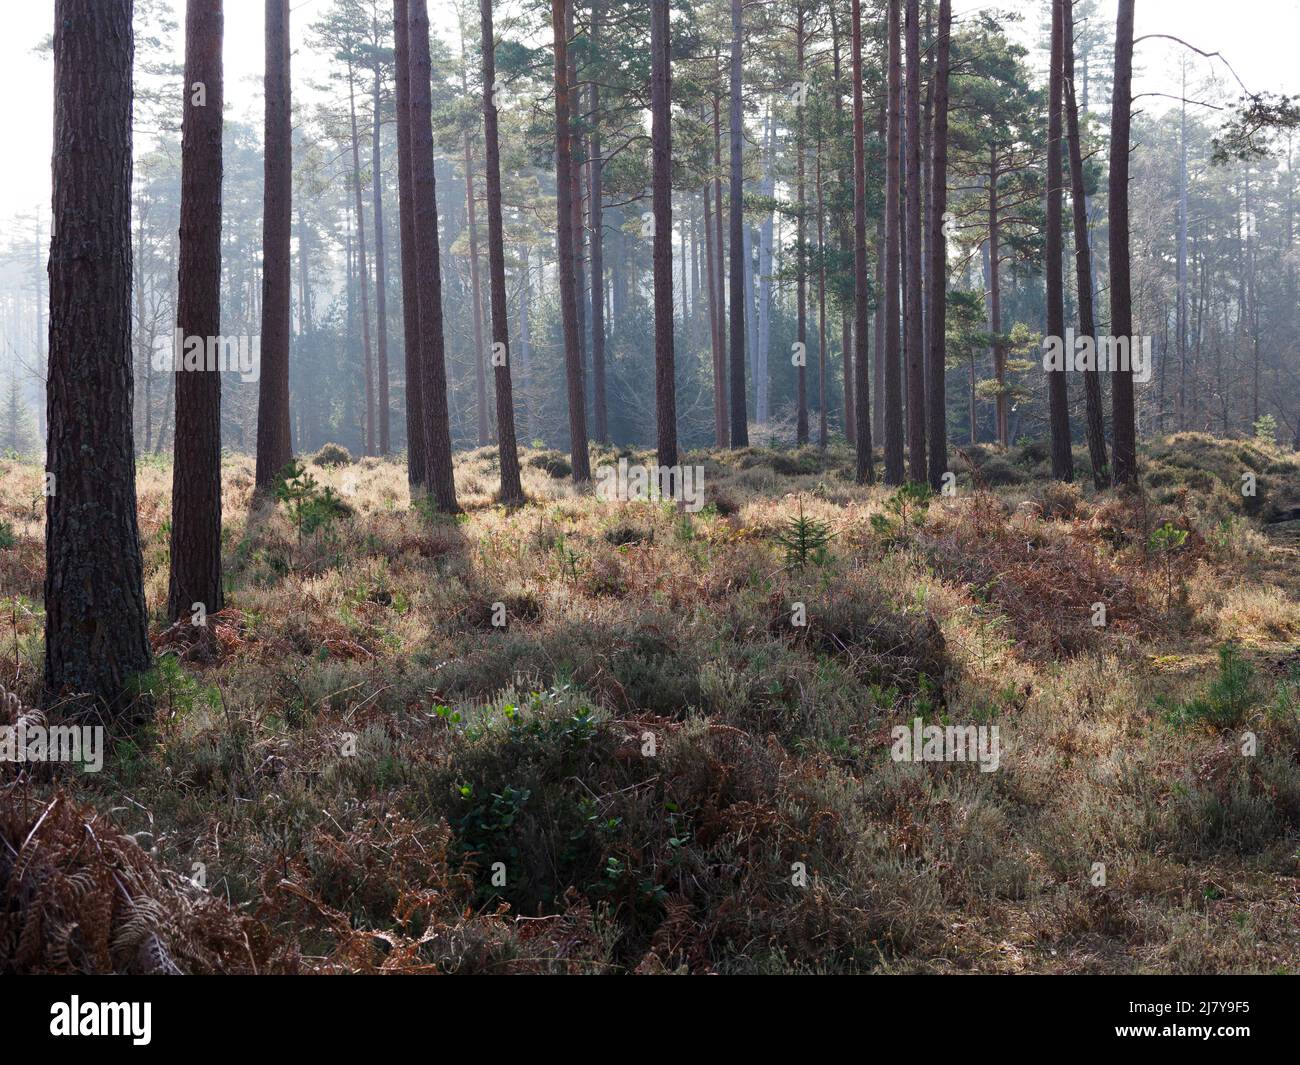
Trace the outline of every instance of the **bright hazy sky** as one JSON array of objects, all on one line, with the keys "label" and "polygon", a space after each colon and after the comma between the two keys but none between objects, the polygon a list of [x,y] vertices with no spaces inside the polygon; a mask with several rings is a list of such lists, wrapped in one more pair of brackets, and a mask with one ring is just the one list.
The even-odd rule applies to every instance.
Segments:
[{"label": "bright hazy sky", "polygon": [[[5,5],[3,38],[0,42],[0,98],[9,103],[4,125],[7,140],[21,146],[0,171],[0,231],[7,230],[9,219],[39,207],[43,221],[48,219],[52,110],[52,64],[31,50],[52,31],[54,0],[9,0]],[[1174,34],[1207,51],[1221,50],[1251,91],[1300,92],[1300,73],[1296,71],[1295,49],[1300,30],[1300,0],[1137,0],[1137,35],[1160,33]],[[233,116],[261,121],[260,78],[263,59],[263,0],[226,0],[226,100]],[[1178,92],[1180,47],[1170,41],[1149,41],[1139,45],[1134,92]],[[304,76],[323,81],[323,60],[301,48],[304,31],[328,5],[329,0],[293,0],[291,17],[295,82]],[[1047,0],[1005,0],[997,5],[978,0],[953,0],[957,15],[988,8],[1024,11],[1026,43],[1035,40]],[[429,0],[434,30],[449,40],[456,22],[451,0]],[[1221,65],[1194,57],[1201,72],[1215,68],[1223,79],[1226,98],[1237,96],[1235,84]],[[1109,27],[1113,27],[1115,0],[1102,0]],[[1170,106],[1169,102],[1150,98],[1141,104],[1154,111]],[[183,0],[175,0],[177,19],[183,30]],[[513,7],[511,0],[498,0],[504,10]],[[177,32],[178,63],[181,33]]]}]

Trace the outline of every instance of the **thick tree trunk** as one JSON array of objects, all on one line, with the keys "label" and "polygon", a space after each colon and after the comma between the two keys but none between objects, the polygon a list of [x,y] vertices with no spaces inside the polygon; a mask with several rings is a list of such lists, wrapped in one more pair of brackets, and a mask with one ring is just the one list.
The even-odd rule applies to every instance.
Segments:
[{"label": "thick tree trunk", "polygon": [[[1061,0],[1052,0],[1052,37],[1049,82],[1049,108],[1047,153],[1045,271],[1048,336],[1064,344],[1064,287],[1062,253],[1062,180],[1063,37],[1065,33]],[[1047,371],[1051,448],[1052,475],[1057,481],[1073,481],[1073,462],[1065,369]]]},{"label": "thick tree trunk", "polygon": [[459,512],[455,491],[447,396],[442,301],[442,287],[431,111],[431,68],[427,0],[408,0],[409,96],[411,130],[411,165],[418,289],[420,354],[425,445],[425,489],[438,509],[445,513]]},{"label": "thick tree trunk", "polygon": [[888,66],[887,167],[885,201],[885,241],[886,247],[883,312],[885,316],[884,356],[885,483],[889,485],[903,485],[905,478],[903,447],[903,391],[901,370],[899,289],[901,266],[900,154],[901,118],[900,0],[888,0]]},{"label": "thick tree trunk", "polygon": [[552,25],[554,45],[554,64],[557,190],[557,235],[560,295],[564,341],[571,449],[572,479],[579,484],[589,481],[591,476],[586,424],[584,376],[578,308],[578,285],[576,255],[578,236],[574,231],[572,132],[570,111],[571,91],[567,59],[566,0],[552,0]]},{"label": "thick tree trunk", "polygon": [[[1111,312],[1111,334],[1117,338],[1133,338],[1130,265],[1128,188],[1130,163],[1131,94],[1134,13],[1134,0],[1119,0],[1116,32],[1109,177],[1109,245]],[[1121,485],[1135,483],[1137,479],[1133,374],[1131,370],[1117,369],[1113,372],[1112,393],[1114,448],[1114,480]]]},{"label": "thick tree trunk", "polygon": [[498,120],[495,92],[495,42],[493,30],[493,0],[480,0],[485,152],[485,179],[487,203],[492,346],[501,486],[500,503],[515,505],[523,502],[515,429],[511,372],[504,249]]},{"label": "thick tree trunk", "polygon": [[46,496],[45,651],[44,683],[49,702],[71,693],[86,693],[113,711],[123,709],[129,679],[152,665],[137,516],[132,418],[131,285],[132,90],[133,36],[131,0],[56,0],[53,51],[55,71],[47,420],[47,472],[53,478]]},{"label": "thick tree trunk", "polygon": [[925,392],[922,271],[921,210],[922,173],[921,169],[919,0],[907,0],[906,27],[907,70],[905,99],[906,151],[906,261],[905,265],[906,305],[907,428],[910,480],[920,483],[927,483]]},{"label": "thick tree trunk", "polygon": [[855,300],[854,339],[855,351],[853,377],[857,423],[855,441],[856,456],[855,479],[858,484],[872,484],[875,479],[873,460],[868,358],[869,302],[866,236],[866,195],[864,107],[862,81],[862,38],[860,0],[852,0],[851,11],[853,119],[854,217],[854,296]]},{"label": "thick tree trunk", "polygon": [[394,0],[396,108],[398,151],[399,228],[401,251],[401,273],[403,300],[403,329],[407,438],[408,484],[412,499],[418,498],[423,492],[426,481],[426,439],[423,403],[419,305],[419,280],[412,167],[410,89],[410,62],[407,0]]},{"label": "thick tree trunk", "polygon": [[928,248],[929,258],[926,324],[928,335],[926,400],[927,404],[929,482],[933,490],[940,491],[947,468],[946,335],[947,252],[945,221],[947,207],[948,123],[950,66],[951,0],[940,0],[938,18],[932,101],[930,220]]},{"label": "thick tree trunk", "polygon": [[652,0],[651,17],[652,200],[654,225],[653,238],[656,427],[657,460],[660,466],[672,468],[678,465],[672,287],[671,143],[670,115],[671,83],[669,0]]},{"label": "thick tree trunk", "polygon": [[[1079,118],[1074,86],[1073,0],[1064,0],[1063,72],[1068,138],[1077,286],[1081,336],[1095,339],[1094,291],[1092,281],[1091,242],[1088,224]],[[1099,371],[1095,367],[1083,373],[1088,446],[1094,484],[1099,491],[1110,484]]]},{"label": "thick tree trunk", "polygon": [[[222,64],[223,0],[189,0],[186,17],[186,47],[182,133],[180,247],[177,327],[185,345],[173,354],[182,356],[192,337],[206,345],[220,335],[221,216],[223,79]],[[221,372],[216,367],[175,371],[176,417],[185,430],[174,453],[167,619],[189,618],[200,603],[205,614],[220,611],[225,606],[221,572]],[[205,96],[200,103],[193,86],[205,86]]]},{"label": "thick tree trunk", "polygon": [[268,492],[293,456],[289,406],[289,369],[291,264],[290,257],[291,207],[292,196],[289,15],[289,0],[266,0],[265,118],[262,313],[256,473],[255,482],[259,492]]}]

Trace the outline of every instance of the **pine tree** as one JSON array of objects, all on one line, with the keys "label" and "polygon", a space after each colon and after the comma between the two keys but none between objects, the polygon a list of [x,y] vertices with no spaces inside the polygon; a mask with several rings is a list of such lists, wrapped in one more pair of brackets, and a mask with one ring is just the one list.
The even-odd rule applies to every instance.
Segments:
[{"label": "pine tree", "polygon": [[[223,0],[188,0],[186,24],[185,99],[182,128],[181,195],[177,328],[182,337],[215,338],[220,332],[223,72],[222,68]],[[174,451],[168,616],[171,621],[190,616],[197,602],[210,614],[225,606],[221,569],[221,373],[214,368],[174,372],[176,424]]]},{"label": "pine tree", "polygon": [[56,0],[53,42],[54,70],[53,204],[50,258],[50,321],[47,461],[45,611],[45,686],[51,702],[71,693],[87,694],[116,713],[125,706],[129,680],[152,665],[137,512],[132,424],[131,241],[133,25],[131,0]]},{"label": "pine tree", "polygon": [[291,204],[292,199],[289,14],[289,0],[266,0],[266,24],[263,258],[261,351],[257,435],[256,485],[260,492],[269,491],[293,455],[289,401],[289,362],[291,265],[290,260]]},{"label": "pine tree", "polygon": [[493,0],[480,0],[485,150],[485,175],[488,221],[489,267],[493,371],[494,377],[501,486],[500,501],[508,505],[523,503],[523,498],[516,442],[507,307],[498,122],[495,94],[495,42],[493,28]]},{"label": "pine tree", "polygon": [[672,270],[671,138],[670,117],[671,76],[669,17],[669,0],[652,0],[651,19],[652,194],[654,227],[653,246],[656,417],[657,458],[661,466],[671,468],[678,464],[676,410]]},{"label": "pine tree", "polygon": [[[1111,333],[1116,337],[1131,337],[1133,333],[1130,262],[1129,197],[1132,59],[1134,23],[1134,0],[1119,0],[1116,29],[1109,177],[1109,226]],[[1113,417],[1114,480],[1121,485],[1137,482],[1136,435],[1133,378],[1131,370],[1117,369],[1113,373],[1112,399]]]}]

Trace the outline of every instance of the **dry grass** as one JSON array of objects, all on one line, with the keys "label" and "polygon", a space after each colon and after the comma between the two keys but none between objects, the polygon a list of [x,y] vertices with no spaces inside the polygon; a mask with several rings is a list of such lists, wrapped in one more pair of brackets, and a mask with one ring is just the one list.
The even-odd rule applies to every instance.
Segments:
[{"label": "dry grass", "polygon": [[[461,518],[432,520],[409,506],[403,466],[373,459],[307,468],[348,502],[352,515],[301,541],[281,507],[251,511],[252,461],[234,456],[224,473],[228,607],[203,630],[154,618],[153,725],[114,747],[101,774],[8,766],[1,880],[26,900],[0,934],[25,940],[12,969],[130,969],[146,932],[186,971],[656,972],[661,971],[1296,971],[1300,783],[1294,669],[1300,620],[1290,559],[1223,487],[1249,458],[1275,498],[1287,491],[1294,460],[1200,437],[1158,445],[1148,468],[1160,481],[1138,502],[1041,484],[1034,452],[971,456],[982,471],[1007,466],[1006,487],[930,502],[904,532],[873,529],[872,516],[890,514],[886,490],[853,485],[848,451],[693,453],[682,460],[705,465],[708,507],[691,516],[668,504],[604,503],[572,486],[556,453],[525,454],[526,508],[495,506],[495,455],[487,448],[458,457]],[[42,532],[38,469],[0,461],[0,514],[17,541],[0,554],[0,683],[32,702],[40,673]],[[1164,708],[1202,689],[1227,638],[1244,645],[1260,681],[1245,720],[1259,753],[1243,758],[1237,734],[1168,722]],[[891,761],[890,728],[913,719],[1000,727],[1001,769]],[[169,469],[147,462],[138,482],[149,603],[165,601]],[[832,532],[825,558],[792,570],[775,538],[800,509]],[[1171,557],[1152,550],[1149,533],[1167,521],[1190,533]],[[185,886],[195,861],[207,868],[207,891]],[[1185,472],[1209,455],[1213,481]],[[1097,602],[1107,605],[1107,626],[1090,624]],[[1107,867],[1104,888],[1088,881],[1097,862]],[[92,830],[100,850],[75,845]]]}]

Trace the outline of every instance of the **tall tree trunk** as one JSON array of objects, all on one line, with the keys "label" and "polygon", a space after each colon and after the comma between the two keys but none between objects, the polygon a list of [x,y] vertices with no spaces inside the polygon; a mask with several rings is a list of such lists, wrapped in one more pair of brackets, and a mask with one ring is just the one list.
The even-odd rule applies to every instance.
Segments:
[{"label": "tall tree trunk", "polygon": [[463,137],[463,153],[466,187],[466,217],[469,241],[469,266],[473,312],[476,417],[476,427],[478,446],[483,447],[489,443],[488,415],[485,363],[488,357],[483,340],[482,296],[479,267],[477,216],[472,149],[469,131],[467,128]]},{"label": "tall tree trunk", "polygon": [[933,193],[932,186],[933,147],[932,143],[935,76],[936,42],[934,36],[934,19],[933,0],[925,0],[924,24],[920,45],[924,59],[923,72],[925,91],[920,117],[921,143],[920,155],[921,179],[920,233],[921,237],[921,341],[923,372],[927,393],[926,424],[927,446],[930,421],[928,414],[928,360],[929,330],[928,323],[930,282],[929,273],[931,262],[929,217]]},{"label": "tall tree trunk", "polygon": [[[142,197],[134,212],[137,220],[133,269],[133,276],[139,279],[133,286],[135,302],[135,316],[134,335],[139,372],[144,374],[144,451],[149,449],[152,437],[152,421],[150,405],[152,387],[152,337],[147,335],[145,308],[146,285],[145,250],[145,238],[147,226],[148,202]],[[9,429],[16,437],[8,446],[18,450],[20,445],[16,438],[18,426],[15,420]],[[11,398],[17,399],[16,391]],[[37,299],[39,298],[39,281]]]},{"label": "tall tree trunk", "polygon": [[427,480],[426,457],[426,437],[423,400],[420,323],[418,254],[416,241],[410,94],[410,50],[407,0],[394,0],[396,108],[398,151],[399,229],[400,234],[406,404],[408,486],[413,500],[423,494]]},{"label": "tall tree trunk", "polygon": [[440,512],[457,513],[448,406],[442,302],[442,288],[433,146],[431,102],[431,66],[427,0],[408,0],[409,94],[411,137],[411,168],[417,267],[423,428],[425,435],[425,489]]},{"label": "tall tree trunk", "polygon": [[[36,220],[34,275],[35,301],[36,362],[35,373],[40,392],[37,405],[38,417],[38,435],[41,440],[47,439],[46,405],[47,363],[45,348],[46,337],[42,311],[44,300],[42,290],[42,275],[47,268],[46,255],[47,249],[43,248],[41,243],[39,205]],[[163,425],[159,425],[159,436]],[[169,276],[173,276],[169,270]]]},{"label": "tall tree trunk", "polygon": [[1258,303],[1256,297],[1255,275],[1256,271],[1255,234],[1257,226],[1256,214],[1252,199],[1251,168],[1248,163],[1245,170],[1245,245],[1246,257],[1245,272],[1246,306],[1249,310],[1244,319],[1250,324],[1253,371],[1251,417],[1250,426],[1252,430],[1260,415],[1261,354]]},{"label": "tall tree trunk", "polygon": [[819,130],[816,147],[815,168],[815,177],[817,205],[819,350],[818,357],[819,373],[818,384],[819,406],[819,448],[825,450],[828,445],[827,395],[826,268],[824,201],[822,179],[822,137]]},{"label": "tall tree trunk", "polygon": [[[1064,0],[1063,72],[1068,139],[1077,287],[1081,336],[1095,340],[1094,291],[1092,281],[1091,240],[1088,223],[1080,126],[1074,83],[1073,0]],[[1099,491],[1110,484],[1099,371],[1095,366],[1083,374],[1088,445],[1094,484]]]},{"label": "tall tree trunk", "polygon": [[570,150],[572,162],[570,168],[572,235],[574,243],[574,264],[576,312],[579,363],[582,368],[585,403],[588,346],[587,337],[586,307],[588,286],[585,274],[585,229],[583,211],[582,177],[585,164],[577,157],[585,151],[585,141],[581,131],[581,91],[577,68],[577,37],[575,19],[575,0],[566,0],[565,7],[566,56],[570,119]]},{"label": "tall tree trunk", "polygon": [[[381,75],[380,51],[376,43],[374,58],[372,102],[373,114],[372,139],[372,174],[376,294],[376,369],[379,454],[387,456],[391,450],[391,428],[390,424],[385,244],[381,171],[380,81]],[[372,20],[375,40],[379,42],[379,25],[377,18]]]},{"label": "tall tree trunk", "polygon": [[[702,271],[700,251],[700,215],[694,208],[694,197],[688,196],[686,200],[686,208],[689,219],[690,247],[690,300],[689,341],[693,348],[699,340],[701,318],[701,302],[700,293],[702,282]],[[611,297],[618,289],[616,278],[621,272],[618,268],[616,258],[615,263]]]},{"label": "tall tree trunk", "polygon": [[[1111,334],[1117,338],[1131,338],[1133,333],[1130,266],[1128,189],[1130,161],[1131,92],[1134,13],[1134,0],[1118,0],[1116,33],[1109,178],[1109,243],[1111,310]],[[1133,374],[1130,369],[1116,369],[1113,375],[1112,391],[1115,483],[1122,485],[1136,483],[1137,477]]]},{"label": "tall tree trunk", "polygon": [[368,456],[376,453],[376,418],[373,355],[372,351],[368,287],[369,282],[366,249],[365,226],[359,158],[359,139],[355,105],[354,74],[350,61],[348,67],[351,144],[353,172],[354,203],[357,220],[358,283],[361,297],[365,411],[365,449]]},{"label": "tall tree trunk", "polygon": [[902,485],[905,479],[903,447],[903,397],[901,368],[899,287],[901,267],[900,155],[901,117],[900,0],[888,0],[888,69],[887,166],[885,204],[885,237],[886,249],[884,285],[885,345],[884,355],[885,482],[889,485]]},{"label": "tall tree trunk", "polygon": [[495,100],[495,42],[493,30],[493,0],[480,0],[485,152],[485,177],[487,204],[492,346],[501,486],[500,503],[513,505],[523,503],[515,430],[509,345],[499,144],[497,107]]},{"label": "tall tree trunk", "polygon": [[872,484],[875,479],[873,460],[868,358],[869,302],[866,236],[866,195],[864,107],[862,81],[862,39],[860,0],[852,0],[851,10],[853,121],[854,263],[854,296],[855,302],[854,339],[855,351],[853,376],[857,424],[855,481],[859,484]]},{"label": "tall tree trunk", "polygon": [[[215,344],[220,331],[221,216],[223,80],[222,64],[223,0],[188,0],[186,18],[185,98],[183,103],[180,248],[177,328],[184,343],[173,355],[181,355],[192,341]],[[220,611],[225,604],[221,573],[221,373],[215,367],[175,372],[176,414],[185,431],[174,451],[167,619],[188,618],[200,603],[205,614]]]},{"label": "tall tree trunk", "polygon": [[969,437],[969,442],[972,446],[978,443],[977,399],[976,384],[976,367],[975,350],[972,345],[969,355],[968,402]]},{"label": "tall tree trunk", "polygon": [[[1065,32],[1061,0],[1052,0],[1052,36],[1049,84],[1049,109],[1047,150],[1045,272],[1048,336],[1064,344],[1064,287],[1062,253],[1062,166],[1063,40]],[[1073,462],[1065,369],[1047,371],[1051,448],[1052,475],[1057,481],[1073,481]]]},{"label": "tall tree trunk", "polygon": [[576,248],[578,238],[574,231],[572,134],[570,111],[571,89],[568,78],[566,15],[567,0],[552,0],[552,25],[554,45],[554,66],[557,188],[557,239],[559,262],[559,277],[570,428],[572,479],[579,484],[589,481],[591,476],[587,436],[581,339],[578,312]]},{"label": "tall tree trunk", "polygon": [[805,142],[804,97],[806,93],[804,57],[804,11],[802,2],[797,2],[795,46],[797,89],[796,120],[796,306],[796,340],[801,354],[796,369],[797,412],[796,417],[796,442],[799,447],[807,444],[809,437],[809,420],[807,398],[807,323],[807,276],[805,168],[806,146]]},{"label": "tall tree trunk", "polygon": [[907,132],[905,209],[906,213],[906,320],[907,420],[908,453],[911,481],[927,483],[924,348],[922,291],[921,193],[922,189],[920,111],[920,51],[919,0],[907,0],[906,18],[907,74],[906,80],[905,121]]},{"label": "tall tree trunk", "polygon": [[256,490],[267,492],[293,456],[289,406],[289,369],[291,264],[290,259],[291,201],[292,197],[289,14],[289,0],[266,0],[266,21],[263,252],[261,350],[257,431]]},{"label": "tall tree trunk", "polygon": [[[875,245],[878,251],[873,272],[873,278],[876,295],[876,308],[872,325],[875,355],[870,369],[874,391],[871,415],[873,425],[877,427],[877,432],[883,434],[885,389],[884,384],[885,362],[885,262],[887,255],[884,213],[883,209],[877,215],[875,222]],[[879,144],[886,144],[886,136],[882,129],[879,134]]]},{"label": "tall tree trunk", "polygon": [[999,169],[997,148],[990,149],[990,166],[988,186],[988,283],[991,333],[995,379],[998,387],[996,399],[996,441],[1005,448],[1009,443],[1008,406],[1006,388],[1005,350],[1001,334],[999,211]]},{"label": "tall tree trunk", "polygon": [[[300,197],[297,213],[299,282],[298,343],[300,366],[313,328],[312,299],[310,280],[310,233]],[[312,389],[299,389],[303,394],[300,400],[301,420],[298,438],[304,450],[309,450],[321,444],[318,415],[319,405]]]},{"label": "tall tree trunk", "polygon": [[748,447],[747,408],[744,344],[745,322],[743,276],[743,176],[742,153],[743,121],[741,90],[742,82],[741,71],[743,27],[742,18],[742,0],[731,0],[730,125],[730,200],[729,204],[730,308],[730,444],[732,448]]},{"label": "tall tree trunk", "polygon": [[[1179,379],[1177,409],[1177,427],[1180,432],[1186,427],[1187,357],[1187,254],[1188,232],[1188,164],[1187,139],[1186,61],[1184,56],[1182,74],[1182,94],[1180,136],[1178,227],[1177,262],[1176,273],[1177,295],[1176,327],[1177,333],[1177,351],[1179,362]],[[1293,173],[1288,159],[1288,176]],[[1073,0],[1066,0],[1068,10]]]},{"label": "tall tree trunk", "polygon": [[717,434],[717,446],[725,447],[730,445],[729,402],[727,365],[728,361],[728,325],[725,294],[726,274],[724,255],[723,219],[720,104],[720,95],[715,91],[713,98],[714,174],[713,186],[714,214],[713,246],[716,259],[715,269],[717,320],[717,346],[715,370],[715,403],[721,428]]},{"label": "tall tree trunk", "polygon": [[672,287],[671,142],[671,48],[669,18],[669,0],[652,0],[651,16],[652,200],[654,225],[653,241],[656,423],[657,460],[660,466],[671,468],[678,465]]},{"label": "tall tree trunk", "polygon": [[[769,208],[764,215],[759,234],[757,341],[758,356],[755,364],[756,420],[761,426],[767,427],[770,417],[770,384],[769,375],[770,337],[773,249],[773,211]],[[771,202],[775,191],[775,133],[772,112],[769,104],[766,118],[763,196]],[[765,433],[764,440],[769,439],[769,435]]]},{"label": "tall tree trunk", "polygon": [[[163,407],[158,423],[153,449],[154,455],[162,455],[168,427],[173,412],[175,395],[175,387],[164,389]],[[176,250],[177,238],[171,241],[171,251],[168,274],[168,278],[178,278]],[[173,297],[172,304],[173,311],[175,310],[178,300]]]},{"label": "tall tree trunk", "polygon": [[522,261],[522,279],[520,295],[520,385],[523,395],[523,410],[522,419],[525,442],[531,441],[534,431],[530,399],[532,348],[531,350],[531,331],[530,306],[532,297],[531,276],[531,246],[525,244],[523,248]]},{"label": "tall tree trunk", "polygon": [[[844,401],[845,434],[846,442],[852,447],[856,447],[856,412],[853,396],[856,386],[853,376],[853,341],[851,313],[847,307],[842,307],[840,317],[843,381],[842,386],[846,394]],[[852,240],[845,241],[841,230],[841,253],[851,247]]]},{"label": "tall tree trunk", "polygon": [[755,409],[757,412],[757,395],[758,389],[757,374],[759,364],[755,272],[755,250],[757,234],[753,226],[747,223],[743,226],[744,305],[746,320],[746,356],[748,373],[755,382]]},{"label": "tall tree trunk", "polygon": [[56,0],[53,50],[55,74],[50,281],[47,472],[54,478],[46,497],[45,648],[44,683],[50,702],[68,693],[87,693],[116,712],[124,708],[129,679],[152,665],[136,501],[132,415],[131,282],[132,93],[133,39],[132,0]]},{"label": "tall tree trunk", "polygon": [[947,466],[946,347],[947,253],[945,219],[947,207],[948,123],[950,66],[951,0],[939,0],[935,64],[932,84],[931,181],[929,205],[930,219],[928,248],[929,258],[926,323],[928,338],[926,399],[927,403],[929,482],[933,490],[940,491]]},{"label": "tall tree trunk", "polygon": [[715,229],[711,207],[712,192],[707,181],[703,191],[703,217],[705,233],[706,279],[709,292],[709,318],[714,391],[713,397],[714,439],[715,447],[726,447],[728,437],[725,380],[725,362],[722,339],[722,321],[723,311],[719,297],[722,282],[718,276],[718,258],[715,254]]},{"label": "tall tree trunk", "polygon": [[[605,339],[605,300],[603,214],[603,165],[601,153],[599,80],[593,79],[590,90],[591,122],[589,157],[589,203],[591,262],[591,315],[594,427],[596,438],[600,443],[608,443],[609,435],[606,390]],[[592,48],[595,54],[600,54],[603,13],[602,0],[592,0],[591,11]],[[683,308],[685,313],[685,271],[683,271]],[[684,234],[682,247],[685,254]]]},{"label": "tall tree trunk", "polygon": [[[844,428],[846,440],[853,447],[856,439],[856,427],[851,346],[851,318],[846,309],[841,315],[841,332]],[[840,37],[836,4],[829,7],[831,25],[835,124],[837,130],[841,128],[843,112],[843,93],[841,80]],[[839,249],[842,255],[848,253],[853,246],[850,225],[847,218],[841,213],[839,229]],[[847,179],[841,167],[837,179],[843,188],[851,179],[851,174]]]}]

